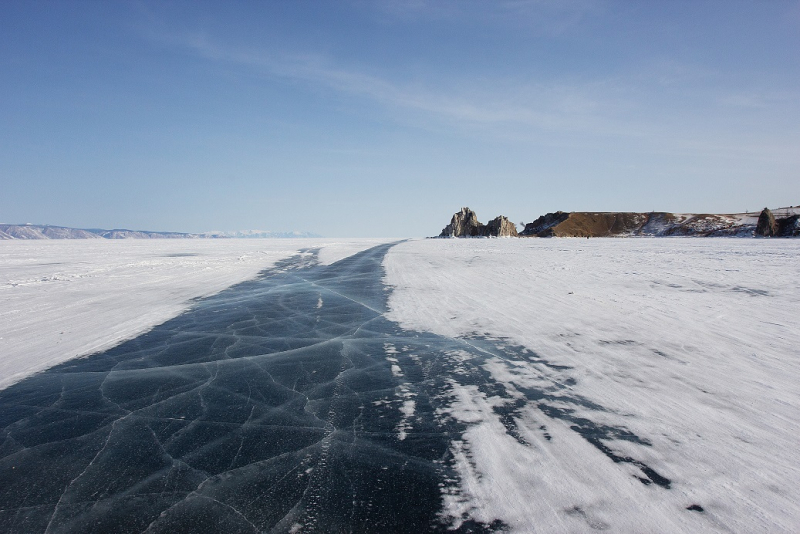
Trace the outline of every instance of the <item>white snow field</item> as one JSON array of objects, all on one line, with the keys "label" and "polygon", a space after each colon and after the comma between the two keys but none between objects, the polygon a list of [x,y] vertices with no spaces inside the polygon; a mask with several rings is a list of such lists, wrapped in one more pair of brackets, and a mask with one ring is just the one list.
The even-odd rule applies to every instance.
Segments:
[{"label": "white snow field", "polygon": [[[428,331],[455,338],[488,337],[536,352],[536,359],[489,357],[481,364],[492,380],[505,385],[505,396],[488,395],[452,376],[449,413],[440,414],[467,424],[467,432],[453,447],[461,480],[458,489],[444,489],[448,514],[457,524],[464,511],[483,523],[500,519],[516,531],[569,532],[604,529],[616,532],[800,532],[800,240],[672,238],[642,239],[464,239],[408,241],[391,249],[385,261],[387,283],[393,286],[389,317],[408,329]],[[569,421],[548,416],[535,401],[523,400],[514,417],[520,440],[510,436],[495,410],[522,397],[522,391],[543,390],[554,396],[573,399],[561,406],[598,425],[626,429],[649,443],[605,437],[600,443],[616,456],[634,458],[672,481],[669,488],[643,484],[636,464],[616,462],[576,432]]]},{"label": "white snow field", "polygon": [[0,240],[0,389],[31,374],[72,358],[86,355],[111,347],[177,315],[191,306],[193,299],[209,296],[235,284],[252,278],[276,262],[307,248],[320,248],[320,261],[330,263],[388,240],[368,239],[219,239],[93,240]]}]

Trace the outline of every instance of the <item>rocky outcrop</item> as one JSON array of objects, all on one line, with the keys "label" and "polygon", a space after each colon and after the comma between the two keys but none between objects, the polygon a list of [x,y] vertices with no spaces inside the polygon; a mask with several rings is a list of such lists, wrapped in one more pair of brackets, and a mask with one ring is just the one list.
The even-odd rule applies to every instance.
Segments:
[{"label": "rocky outcrop", "polygon": [[778,235],[781,237],[796,237],[800,236],[800,215],[794,215],[789,217],[776,220],[779,226]]},{"label": "rocky outcrop", "polygon": [[764,208],[759,216],[755,232],[755,236],[772,237],[778,234],[779,226],[772,212],[768,208]]},{"label": "rocky outcrop", "polygon": [[782,217],[776,217],[774,213],[766,207],[759,216],[755,232],[755,236],[770,237],[796,237],[800,236],[800,213],[793,213],[788,209],[777,210]]},{"label": "rocky outcrop", "polygon": [[800,237],[800,205],[771,209],[766,208],[761,212],[752,212],[725,214],[704,214],[657,212],[568,212],[558,211],[545,214],[524,225],[524,230],[518,234],[515,225],[503,216],[497,217],[485,225],[481,224],[472,210],[465,208],[454,214],[450,223],[438,237],[622,237],[636,236],[649,237],[689,236],[702,237],[751,237],[755,236]]},{"label": "rocky outcrop", "polygon": [[564,222],[571,215],[562,211],[558,211],[553,213],[548,213],[539,217],[531,223],[527,223],[520,235],[523,236],[527,236],[548,237],[553,235],[552,228],[560,223]]},{"label": "rocky outcrop", "polygon": [[455,213],[452,218],[450,223],[440,233],[439,237],[475,237],[480,235],[480,231],[483,225],[478,221],[477,216],[472,210],[467,207],[462,207],[460,211]]},{"label": "rocky outcrop", "polygon": [[503,216],[498,216],[486,225],[484,225],[478,221],[477,216],[471,209],[465,207],[453,215],[450,223],[440,233],[439,237],[517,237],[518,235],[515,224],[509,221],[507,217]]},{"label": "rocky outcrop", "polygon": [[520,235],[526,237],[610,237],[643,236],[660,237],[673,236],[722,237],[751,237],[755,235],[796,236],[800,235],[800,225],[797,221],[800,209],[793,207],[775,209],[773,215],[774,225],[769,218],[769,210],[762,216],[765,220],[762,224],[767,234],[757,234],[758,215],[750,213],[728,214],[679,214],[664,212],[639,213],[635,212],[561,212],[549,213],[528,224]]},{"label": "rocky outcrop", "polygon": [[526,225],[521,235],[528,237],[603,237],[632,234],[640,231],[648,222],[651,214],[624,212],[579,212],[565,213],[560,211],[553,213],[549,213]]},{"label": "rocky outcrop", "polygon": [[548,213],[525,225],[524,230],[517,234],[515,225],[501,216],[484,225],[479,222],[475,213],[468,208],[464,208],[453,216],[451,223],[441,232],[440,237],[518,236],[523,237],[627,237],[631,236],[656,237],[681,236],[712,237],[750,237],[757,236],[800,237],[800,206],[791,206],[770,210],[766,208],[760,213],[704,214],[658,212],[556,212]]},{"label": "rocky outcrop", "polygon": [[506,216],[498,216],[487,224],[484,228],[483,236],[492,237],[518,237],[518,233],[515,224],[510,222]]}]

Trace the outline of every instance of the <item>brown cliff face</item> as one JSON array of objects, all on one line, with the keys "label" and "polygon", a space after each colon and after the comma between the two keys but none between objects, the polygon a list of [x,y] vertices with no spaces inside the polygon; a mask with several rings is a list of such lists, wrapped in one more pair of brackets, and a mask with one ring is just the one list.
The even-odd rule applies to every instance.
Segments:
[{"label": "brown cliff face", "polygon": [[553,213],[548,213],[539,217],[531,223],[527,223],[520,235],[523,236],[528,236],[547,237],[553,235],[552,228],[558,224],[564,222],[571,215],[562,211],[558,211]]},{"label": "brown cliff face", "polygon": [[556,228],[553,234],[555,236],[596,237],[604,237],[631,233],[642,227],[647,221],[647,215],[639,213],[618,212],[582,213],[572,213],[569,218]]},{"label": "brown cliff face", "polygon": [[582,212],[564,213],[564,212],[549,213],[526,225],[522,233],[523,236],[549,237],[604,237],[632,233],[636,231],[646,224],[648,220],[648,214],[624,212],[600,212],[596,213]]},{"label": "brown cliff face", "polygon": [[[676,214],[664,212],[556,212],[545,215],[526,225],[525,229],[520,235],[524,237],[610,237],[643,236],[657,237],[670,236],[703,236],[718,237],[729,236],[750,237],[754,235],[767,235],[757,233],[755,216],[744,214]],[[794,208],[781,208],[782,218],[774,218],[774,225],[767,219],[764,224],[770,234],[783,237],[800,235],[800,224],[798,215],[792,215]]]}]

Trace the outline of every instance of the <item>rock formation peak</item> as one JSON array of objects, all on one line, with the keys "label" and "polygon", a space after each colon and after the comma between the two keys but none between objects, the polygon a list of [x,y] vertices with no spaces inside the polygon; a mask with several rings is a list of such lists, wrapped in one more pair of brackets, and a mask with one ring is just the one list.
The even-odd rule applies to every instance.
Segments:
[{"label": "rock formation peak", "polygon": [[760,214],[758,220],[755,232],[755,236],[771,237],[778,234],[779,226],[771,210],[765,207]]},{"label": "rock formation peak", "polygon": [[507,217],[503,216],[498,216],[486,225],[479,222],[474,211],[467,207],[462,207],[460,211],[455,213],[451,219],[451,221],[440,233],[439,237],[517,237],[518,235],[515,225],[509,221]]},{"label": "rock formation peak", "polygon": [[452,217],[450,222],[441,232],[440,237],[474,237],[480,235],[480,229],[483,225],[478,221],[477,216],[472,210],[467,207],[462,207],[460,211],[455,213]]}]

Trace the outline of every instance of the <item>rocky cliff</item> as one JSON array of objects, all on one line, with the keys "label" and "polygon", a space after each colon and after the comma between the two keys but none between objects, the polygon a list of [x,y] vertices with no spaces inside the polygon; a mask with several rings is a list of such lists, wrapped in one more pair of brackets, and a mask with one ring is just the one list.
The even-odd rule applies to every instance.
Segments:
[{"label": "rocky cliff", "polygon": [[621,235],[635,233],[648,223],[648,214],[625,212],[575,212],[567,213],[559,211],[554,213],[549,213],[526,225],[521,235],[528,237],[601,237]]},{"label": "rocky cliff", "polygon": [[800,214],[796,214],[789,217],[777,219],[778,225],[779,226],[778,233],[779,237],[800,237]]},{"label": "rocky cliff", "polygon": [[771,237],[777,235],[779,230],[778,224],[773,214],[769,209],[765,207],[760,214],[756,226],[755,235],[765,237]]},{"label": "rocky cliff", "polygon": [[476,213],[467,207],[463,207],[459,212],[457,212],[452,216],[451,221],[440,233],[439,237],[475,237],[480,236],[480,231],[483,226],[478,220]]},{"label": "rocky cliff", "polygon": [[518,235],[515,225],[508,220],[505,216],[499,216],[494,219],[485,225],[479,222],[475,213],[470,209],[465,207],[453,215],[449,224],[440,233],[439,237],[517,237]]},{"label": "rocky cliff", "polygon": [[515,224],[510,222],[508,218],[504,216],[498,216],[487,224],[484,228],[484,232],[483,235],[489,237],[518,237],[518,233]]},{"label": "rocky cliff", "polygon": [[553,235],[552,232],[552,228],[560,223],[564,222],[568,218],[570,214],[562,211],[558,211],[553,213],[548,213],[539,217],[531,223],[527,223],[521,233],[522,236],[533,236],[544,237]]},{"label": "rocky cliff", "polygon": [[762,212],[721,214],[706,213],[630,212],[593,212],[581,211],[567,212],[559,211],[548,213],[525,225],[525,229],[519,233],[520,237],[610,237],[643,236],[662,237],[673,236],[726,237],[751,237],[755,236],[776,237],[800,237],[800,205],[770,210],[765,208]]},{"label": "rocky cliff", "polygon": [[639,213],[635,212],[556,212],[546,214],[527,224],[520,235],[526,237],[604,237],[627,236],[697,236],[718,237],[727,236],[750,237],[755,235],[788,237],[800,235],[800,207],[790,207],[753,213],[725,214],[680,214],[664,212]]}]

